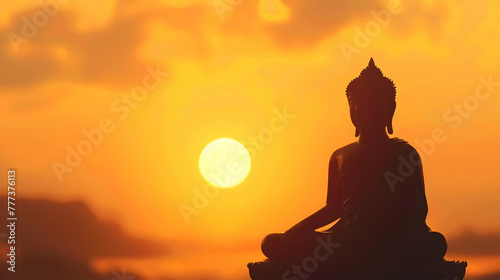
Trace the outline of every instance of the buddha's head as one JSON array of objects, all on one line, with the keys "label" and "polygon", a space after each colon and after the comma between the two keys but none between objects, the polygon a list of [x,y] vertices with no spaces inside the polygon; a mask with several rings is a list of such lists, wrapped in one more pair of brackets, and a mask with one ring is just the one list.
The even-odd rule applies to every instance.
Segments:
[{"label": "buddha's head", "polygon": [[358,136],[360,131],[371,132],[379,130],[385,130],[386,126],[389,134],[393,134],[392,124],[392,120],[396,106],[395,98],[396,90],[394,83],[388,78],[384,76],[379,68],[375,66],[373,59],[370,59],[368,66],[361,72],[359,76],[350,82],[346,89],[346,93],[349,103],[351,120],[356,128],[356,136]]}]

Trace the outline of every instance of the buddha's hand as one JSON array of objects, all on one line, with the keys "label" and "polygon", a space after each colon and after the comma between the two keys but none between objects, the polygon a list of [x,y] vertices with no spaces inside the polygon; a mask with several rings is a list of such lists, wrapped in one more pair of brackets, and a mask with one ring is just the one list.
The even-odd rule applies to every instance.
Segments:
[{"label": "buddha's hand", "polygon": [[299,223],[298,223],[285,232],[282,237],[280,241],[279,247],[280,251],[281,249],[292,245],[296,243],[296,242],[300,242],[300,240],[303,235],[307,230],[307,229],[303,224]]}]

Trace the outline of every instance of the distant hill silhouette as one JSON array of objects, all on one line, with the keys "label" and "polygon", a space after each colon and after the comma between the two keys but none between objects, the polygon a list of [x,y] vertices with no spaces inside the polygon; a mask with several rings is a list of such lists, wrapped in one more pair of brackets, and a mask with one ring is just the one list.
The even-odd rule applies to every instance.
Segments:
[{"label": "distant hill silhouette", "polygon": [[[40,280],[73,279],[104,279],[109,280],[113,278],[112,274],[101,275],[93,271],[90,266],[91,260],[98,257],[118,257],[123,258],[132,257],[136,258],[161,256],[169,252],[164,245],[126,234],[116,223],[101,220],[92,213],[87,205],[82,202],[73,202],[63,203],[39,199],[17,199],[16,206],[18,219],[16,229],[16,273],[8,272],[5,267],[7,243],[5,238],[1,239],[0,247],[2,252],[0,259],[3,264],[0,273],[0,279],[36,279]],[[6,209],[6,197],[0,197],[0,207]],[[135,276],[134,280],[142,279],[132,272],[127,271],[127,273]],[[117,268],[117,273],[121,274],[121,268]],[[5,234],[6,230],[2,228],[0,232]],[[5,222],[5,217],[0,218]]]},{"label": "distant hill silhouette", "polygon": [[496,232],[481,234],[477,233],[473,231],[465,231],[458,236],[454,238],[449,240],[449,251],[455,253],[459,254],[476,255],[500,255],[500,232]]}]

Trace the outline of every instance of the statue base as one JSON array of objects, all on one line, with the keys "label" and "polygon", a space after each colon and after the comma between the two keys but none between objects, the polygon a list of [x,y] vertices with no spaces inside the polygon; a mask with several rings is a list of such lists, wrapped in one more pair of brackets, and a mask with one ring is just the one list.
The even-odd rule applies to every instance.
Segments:
[{"label": "statue base", "polygon": [[402,264],[392,269],[376,273],[370,273],[363,270],[362,265],[355,271],[346,275],[339,276],[325,275],[314,275],[314,271],[305,278],[300,278],[306,275],[296,275],[291,272],[290,268],[286,269],[271,261],[267,260],[260,262],[254,262],[247,265],[252,280],[296,280],[300,279],[315,280],[362,280],[366,279],[375,280],[399,280],[403,279],[408,280],[461,280],[464,278],[467,265],[467,262],[459,261],[448,261],[444,259],[439,263],[431,265],[413,264]]}]

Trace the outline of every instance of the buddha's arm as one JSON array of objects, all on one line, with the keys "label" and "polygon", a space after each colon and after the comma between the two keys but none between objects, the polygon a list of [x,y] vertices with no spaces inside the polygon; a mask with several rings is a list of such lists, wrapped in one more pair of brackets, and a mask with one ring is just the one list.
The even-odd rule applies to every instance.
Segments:
[{"label": "buddha's arm", "polygon": [[340,211],[336,210],[342,208],[335,207],[331,204],[328,204],[323,207],[311,215],[295,225],[285,232],[278,246],[281,248],[287,244],[291,240],[298,236],[307,231],[313,231],[318,228],[322,227],[340,218]]},{"label": "buddha's arm", "polygon": [[329,164],[328,187],[327,204],[323,207],[311,215],[300,222],[297,225],[293,226],[300,229],[309,230],[314,230],[320,228],[329,224],[340,218],[342,214],[342,195],[339,181],[338,170],[338,166],[337,159],[335,153],[333,154]]},{"label": "buddha's arm", "polygon": [[340,218],[342,214],[342,196],[339,179],[338,178],[338,166],[335,152],[331,157],[329,165],[328,186],[327,204],[323,207],[311,215],[295,225],[285,232],[280,242],[279,247],[281,248],[287,244],[289,240],[294,238],[294,236],[300,236],[300,232],[312,231],[329,224]]},{"label": "buddha's arm", "polygon": [[336,220],[340,217],[340,212],[335,209],[342,209],[333,206],[333,204],[328,204],[323,207],[311,215],[295,225],[285,232],[278,246],[280,248],[287,245],[292,240],[299,240],[295,238],[308,231],[312,231],[316,229],[331,223]]},{"label": "buddha's arm", "polygon": [[337,207],[332,204],[326,204],[326,205],[300,222],[294,226],[302,230],[315,230],[322,227],[327,225],[333,222],[341,217],[341,208]]}]

